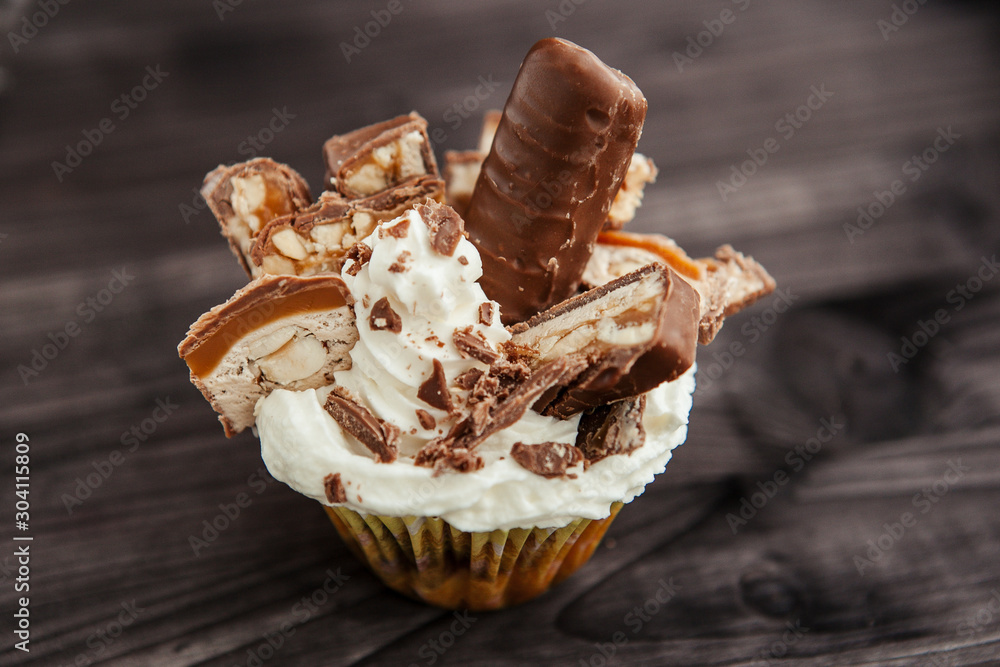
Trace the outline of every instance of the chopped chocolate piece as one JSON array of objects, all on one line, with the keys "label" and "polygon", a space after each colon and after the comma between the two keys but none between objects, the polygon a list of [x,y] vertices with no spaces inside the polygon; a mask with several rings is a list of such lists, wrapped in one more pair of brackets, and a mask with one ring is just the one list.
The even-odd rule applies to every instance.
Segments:
[{"label": "chopped chocolate piece", "polygon": [[327,474],[324,480],[324,487],[327,500],[331,503],[343,503],[347,501],[346,489],[342,483],[340,473]]},{"label": "chopped chocolate piece", "polygon": [[388,268],[388,271],[394,273],[401,273],[406,271],[406,263],[410,260],[411,254],[409,251],[403,250],[397,257],[396,261],[391,264]]},{"label": "chopped chocolate piece", "polygon": [[462,266],[468,265],[469,261],[464,255],[458,257],[457,260]]},{"label": "chopped chocolate piece", "polygon": [[399,261],[404,259],[401,253],[400,259],[399,258],[389,266],[387,270],[392,273],[401,273],[406,272],[405,261]]},{"label": "chopped chocolate piece", "polygon": [[[505,397],[509,392],[505,392],[504,396],[500,396],[501,392],[501,385],[500,378],[495,374],[492,368],[490,373],[482,374],[477,380],[468,399],[471,404],[492,398]],[[524,377],[527,377],[527,372]]]},{"label": "chopped chocolate piece", "polygon": [[323,151],[327,167],[326,180],[328,186],[349,198],[365,197],[381,192],[406,181],[424,176],[438,177],[438,170],[426,131],[427,123],[418,113],[413,113],[359,129],[344,135],[334,136],[324,144]]},{"label": "chopped chocolate piece", "polygon": [[423,466],[434,466],[436,470],[441,459],[451,456],[450,452],[456,450],[472,450],[491,435],[516,423],[545,391],[552,387],[569,384],[586,366],[586,358],[571,355],[559,358],[538,369],[526,380],[514,388],[507,397],[494,403],[495,397],[488,397],[490,408],[487,418],[480,412],[475,417],[471,414],[455,424],[448,434],[431,442],[418,452],[415,464]]},{"label": "chopped chocolate piece", "polygon": [[491,412],[494,407],[497,400],[495,396],[487,396],[473,403],[469,415],[469,424],[470,432],[475,435],[481,434],[485,429],[486,425],[489,421]]},{"label": "chopped chocolate piece", "polygon": [[433,249],[440,254],[446,256],[452,256],[464,233],[463,222],[456,212],[450,207],[432,202],[424,204],[419,204],[414,207],[427,224],[430,231],[430,238]]},{"label": "chopped chocolate piece", "polygon": [[483,263],[482,286],[488,297],[499,304],[504,324],[520,322],[575,293],[591,251],[627,171],[642,128],[647,104],[640,91],[628,77],[602,63],[594,54],[565,40],[550,38],[537,42],[525,57],[507,101],[491,149],[482,166],[465,219],[470,239],[480,251]]},{"label": "chopped chocolate piece", "polygon": [[477,335],[472,332],[472,326],[461,329],[456,329],[453,334],[453,342],[463,357],[472,358],[486,364],[493,364],[501,358],[500,353],[490,348],[488,343],[481,335]]},{"label": "chopped chocolate piece", "polygon": [[427,430],[435,428],[436,424],[436,419],[428,412],[422,409],[417,409],[415,410],[418,421],[423,429]]},{"label": "chopped chocolate piece", "polygon": [[357,242],[346,252],[346,259],[353,260],[354,264],[347,269],[347,273],[353,276],[358,274],[363,266],[370,261],[372,254],[372,249],[367,245],[361,242]]},{"label": "chopped chocolate piece", "polygon": [[384,228],[385,232],[391,236],[398,239],[407,238],[410,222],[409,218],[403,218],[400,222],[388,227]]},{"label": "chopped chocolate piece", "polygon": [[381,330],[386,330],[397,334],[401,332],[402,326],[402,321],[399,315],[392,309],[387,297],[382,297],[375,303],[370,312],[369,323],[371,329],[376,331]]},{"label": "chopped chocolate piece", "polygon": [[350,351],[358,338],[351,296],[340,276],[327,274],[307,277],[261,275],[237,292],[225,303],[202,315],[192,326],[177,350],[190,369],[192,381],[219,414],[226,433],[230,437],[254,424],[254,407],[258,400],[277,388],[300,390],[325,386],[331,383],[334,372],[351,368]]},{"label": "chopped chocolate piece", "polygon": [[447,436],[432,441],[419,451],[414,463],[419,466],[434,468],[433,476],[438,476],[446,470],[451,470],[462,473],[473,472],[482,468],[485,464],[480,457],[466,448],[456,448],[451,446]]},{"label": "chopped chocolate piece", "polygon": [[699,297],[692,287],[664,264],[654,263],[563,302],[527,321],[510,328],[512,343],[528,348],[528,365],[536,367],[567,354],[585,354],[590,359],[590,368],[574,379],[572,384],[544,396],[545,402],[534,407],[544,414],[566,418],[583,410],[643,393],[663,382],[675,379],[692,365],[696,348],[699,313]]},{"label": "chopped chocolate piece", "polygon": [[498,396],[506,396],[512,388],[521,384],[531,375],[531,370],[526,363],[521,360],[512,359],[509,357],[506,359],[502,359],[493,365],[490,370],[491,377],[495,378],[498,383],[499,387],[496,392]]},{"label": "chopped chocolate piece", "polygon": [[583,454],[576,446],[553,442],[546,442],[536,445],[532,445],[516,442],[511,449],[511,455],[514,460],[527,470],[547,478],[564,477],[567,469],[576,465],[584,459]]},{"label": "chopped chocolate piece", "polygon": [[343,429],[355,437],[371,451],[375,454],[375,461],[382,463],[390,463],[397,459],[399,431],[398,427],[375,417],[368,409],[358,403],[341,387],[335,387],[328,397],[324,407]]},{"label": "chopped chocolate piece", "polygon": [[485,302],[481,304],[480,303],[478,317],[480,323],[486,326],[492,326],[494,314],[494,306],[493,302]]},{"label": "chopped chocolate piece", "polygon": [[583,453],[587,460],[592,463],[599,461],[608,456],[619,454],[628,454],[642,446],[645,440],[645,432],[642,422],[646,401],[646,395],[640,396],[597,407],[583,414],[579,424],[576,445]]},{"label": "chopped chocolate piece", "polygon": [[476,383],[485,372],[478,368],[471,368],[457,377],[456,377],[455,381],[458,386],[466,390],[472,390]]},{"label": "chopped chocolate piece", "polygon": [[417,397],[429,405],[438,409],[448,412],[452,410],[452,403],[450,394],[447,385],[447,381],[442,364],[439,360],[434,359],[432,373],[420,386],[418,390]]},{"label": "chopped chocolate piece", "polygon": [[258,158],[228,167],[221,165],[207,175],[201,189],[201,194],[219,222],[222,234],[227,238],[234,253],[249,276],[256,277],[260,272],[250,258],[255,238],[271,220],[306,208],[312,200],[307,184],[299,174],[289,167],[267,158]]}]

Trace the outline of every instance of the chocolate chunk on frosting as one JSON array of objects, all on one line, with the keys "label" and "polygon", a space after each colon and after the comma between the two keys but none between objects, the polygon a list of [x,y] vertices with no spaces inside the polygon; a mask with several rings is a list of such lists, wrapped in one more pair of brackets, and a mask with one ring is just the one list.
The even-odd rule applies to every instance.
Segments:
[{"label": "chocolate chunk on frosting", "polygon": [[486,340],[480,335],[473,333],[471,325],[454,331],[453,337],[453,341],[462,356],[476,360],[489,365],[494,363],[501,358],[501,354],[490,347]]},{"label": "chocolate chunk on frosting", "polygon": [[583,454],[576,446],[554,442],[546,442],[539,444],[527,444],[518,441],[511,449],[511,456],[516,462],[529,471],[547,478],[565,477],[567,469],[572,467],[584,460]]},{"label": "chocolate chunk on frosting", "polygon": [[493,302],[485,302],[480,305],[478,315],[479,323],[488,326],[492,325],[494,316],[494,306]]},{"label": "chocolate chunk on frosting", "polygon": [[346,490],[342,482],[340,473],[327,474],[324,480],[324,488],[327,501],[331,503],[343,503],[347,501]]},{"label": "chocolate chunk on frosting", "polygon": [[415,412],[421,427],[428,430],[435,428],[436,424],[436,418],[425,410],[417,408]]},{"label": "chocolate chunk on frosting", "polygon": [[448,412],[452,411],[453,407],[443,366],[439,360],[435,359],[432,362],[432,372],[420,386],[417,393],[417,397],[432,407]]},{"label": "chocolate chunk on frosting", "polygon": [[346,268],[348,274],[353,276],[358,274],[363,266],[370,260],[373,252],[371,248],[366,244],[362,242],[357,242],[349,248],[345,256],[345,260],[351,260],[352,264]]},{"label": "chocolate chunk on frosting", "polygon": [[397,427],[378,418],[365,407],[358,403],[341,387],[335,387],[328,397],[324,406],[326,410],[343,429],[352,435],[370,450],[375,456],[376,461],[382,463],[390,463],[397,459],[399,431]]},{"label": "chocolate chunk on frosting", "polygon": [[434,250],[444,256],[452,256],[458,244],[464,233],[462,220],[454,210],[450,207],[432,202],[416,205],[416,209],[429,228],[431,244]]},{"label": "chocolate chunk on frosting", "polygon": [[550,38],[536,42],[523,61],[469,203],[465,219],[469,238],[481,252],[484,274],[481,283],[487,296],[500,304],[502,321],[507,324],[523,321],[576,292],[592,248],[627,171],[642,129],[647,104],[640,91],[628,77],[604,64],[593,53],[562,39]]},{"label": "chocolate chunk on frosting", "polygon": [[478,368],[472,368],[459,375],[455,380],[456,384],[463,389],[468,390],[472,390],[475,386],[477,382],[484,373],[484,371]]},{"label": "chocolate chunk on frosting", "polygon": [[642,421],[646,403],[646,395],[641,395],[636,397],[597,407],[583,414],[579,424],[576,445],[591,464],[612,455],[628,454],[642,446],[645,441],[645,432]]},{"label": "chocolate chunk on frosting", "polygon": [[372,307],[369,319],[369,325],[372,330],[385,330],[394,333],[400,333],[402,329],[402,318],[392,309],[387,297],[381,297]]},{"label": "chocolate chunk on frosting", "polygon": [[[433,440],[418,452],[414,463],[419,466],[435,467],[435,475],[447,469],[458,470],[457,463],[466,467],[475,448],[493,434],[515,424],[541,395],[554,386],[567,385],[585,369],[588,360],[579,356],[564,356],[547,363],[511,388],[505,389],[514,375],[504,362],[498,363],[488,374],[481,377],[477,385],[489,377],[493,380],[491,389],[478,399],[488,407],[485,411],[473,411],[464,419],[456,423],[446,436]],[[494,368],[504,379],[494,374]],[[506,393],[501,399],[497,396]]]}]

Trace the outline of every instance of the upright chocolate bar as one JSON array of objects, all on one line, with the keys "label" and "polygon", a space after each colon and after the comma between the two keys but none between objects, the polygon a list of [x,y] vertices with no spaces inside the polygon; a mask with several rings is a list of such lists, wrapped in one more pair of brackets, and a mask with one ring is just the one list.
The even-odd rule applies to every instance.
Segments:
[{"label": "upright chocolate bar", "polygon": [[412,179],[424,176],[438,177],[438,169],[426,130],[428,122],[418,114],[412,111],[410,114],[362,128],[346,134],[332,137],[324,143],[323,152],[326,163],[326,185],[350,199],[370,196]]},{"label": "upright chocolate bar", "polygon": [[508,324],[524,320],[575,293],[584,268],[628,168],[641,132],[647,105],[640,91],[627,76],[608,67],[589,51],[562,39],[543,39],[530,50],[522,64],[474,190],[466,216],[466,230],[482,256],[484,273],[481,283],[488,297],[500,303],[503,322]]}]

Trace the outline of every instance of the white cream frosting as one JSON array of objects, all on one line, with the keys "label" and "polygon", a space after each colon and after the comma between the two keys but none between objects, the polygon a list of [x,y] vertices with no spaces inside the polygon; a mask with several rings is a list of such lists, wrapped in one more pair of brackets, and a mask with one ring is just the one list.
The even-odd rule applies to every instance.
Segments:
[{"label": "white cream frosting", "polygon": [[[630,502],[667,465],[673,449],[685,440],[694,384],[694,367],[676,380],[648,392],[644,418],[646,442],[630,454],[610,456],[589,466],[577,465],[560,478],[546,478],[526,470],[509,455],[513,443],[575,443],[579,415],[565,421],[528,411],[517,423],[492,435],[474,450],[485,461],[482,469],[469,473],[446,472],[435,477],[432,468],[414,466],[413,456],[423,444],[448,430],[457,417],[431,407],[416,397],[417,389],[431,372],[433,359],[440,360],[449,383],[471,367],[486,369],[485,364],[462,357],[451,341],[454,329],[471,325],[493,348],[510,337],[499,321],[498,305],[491,325],[479,324],[479,306],[488,300],[477,282],[482,272],[478,251],[463,237],[452,256],[439,255],[431,246],[428,229],[419,214],[413,209],[402,216],[409,221],[408,233],[402,239],[384,232],[403,218],[381,224],[364,242],[372,248],[372,257],[354,277],[345,268],[343,277],[356,300],[359,340],[352,352],[352,369],[336,373],[335,380],[377,416],[401,428],[400,456],[394,463],[377,463],[372,453],[339,425],[322,407],[331,388],[301,391],[276,390],[256,404],[256,430],[260,438],[263,459],[273,477],[326,505],[325,476],[338,472],[347,496],[344,505],[359,512],[392,516],[438,516],[462,531],[487,531],[520,527],[557,527],[579,518],[606,518],[614,501]],[[384,296],[402,320],[401,333],[370,329],[370,308]],[[438,421],[434,429],[422,429],[415,412],[418,408],[430,412]],[[387,270],[402,257],[405,272]],[[453,387],[453,399],[460,403],[461,392]]]},{"label": "white cream frosting", "polygon": [[[498,305],[494,304],[495,316],[490,326],[479,324],[479,306],[488,300],[477,281],[483,272],[478,250],[463,237],[451,256],[442,255],[431,247],[428,227],[414,208],[399,218],[381,225],[363,242],[372,248],[372,256],[354,277],[348,271],[354,262],[349,260],[341,275],[355,298],[359,340],[351,352],[352,369],[335,373],[335,380],[376,415],[401,429],[400,453],[413,454],[427,441],[445,433],[456,420],[456,416],[430,406],[416,397],[418,388],[431,374],[433,359],[440,361],[450,385],[458,375],[474,367],[486,370],[485,364],[462,356],[452,341],[453,331],[470,325],[490,343],[492,348],[510,339],[510,335],[500,322]],[[402,321],[402,331],[372,330],[369,320],[372,306],[384,296]],[[418,408],[433,415],[437,423],[434,429],[422,429],[416,414]],[[384,231],[403,220],[410,222],[406,235],[400,239]],[[400,272],[389,271],[389,267],[398,262],[404,270]]]}]

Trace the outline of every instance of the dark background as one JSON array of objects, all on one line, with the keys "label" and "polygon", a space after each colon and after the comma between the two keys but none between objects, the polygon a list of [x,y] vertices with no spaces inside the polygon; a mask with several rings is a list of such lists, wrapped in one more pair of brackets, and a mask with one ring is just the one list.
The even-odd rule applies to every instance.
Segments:
[{"label": "dark background", "polygon": [[[3,2],[0,89],[0,507],[0,664],[255,665],[424,665],[605,664],[667,664],[952,665],[995,664],[1000,653],[1000,333],[1000,282],[989,262],[1000,240],[1000,95],[996,16],[989,3],[773,1],[562,1],[532,2],[401,1],[402,10],[348,63],[342,49],[388,2],[212,0],[52,2],[48,18],[40,2]],[[772,296],[728,323],[717,341],[699,352],[699,388],[688,439],[665,473],[622,513],[588,567],[546,596],[512,610],[480,615],[458,636],[452,615],[390,593],[349,556],[317,504],[261,476],[258,444],[249,432],[228,441],[174,351],[189,324],[247,280],[196,195],[205,171],[253,156],[247,138],[271,139],[258,153],[289,163],[320,189],[320,144],[329,136],[415,109],[448,135],[436,150],[472,148],[483,108],[502,106],[521,58],[535,40],[552,34],[574,40],[633,77],[650,101],[641,148],[661,171],[631,229],[667,233],[698,256],[727,241],[769,267],[791,306]],[[31,536],[31,653],[13,650],[14,534]],[[30,436],[30,528],[14,530],[14,439],[19,431]],[[724,200],[717,186],[772,137],[780,149]],[[189,541],[243,492],[252,501],[196,555]],[[679,71],[674,59],[727,8],[735,18]],[[791,136],[775,124],[807,102],[813,86],[833,93]],[[454,107],[474,94],[481,77],[498,85],[478,109],[456,124]],[[132,109],[115,100],[141,83],[149,67],[167,73]],[[96,145],[67,173],[52,165],[89,136]],[[34,375],[17,369],[59,339],[65,346]],[[881,216],[858,228],[859,207],[876,211],[896,180],[899,191]],[[319,593],[337,570],[349,577],[334,594]],[[930,149],[935,162],[916,172],[906,162]],[[732,521],[750,501],[762,505],[743,525]],[[937,155],[932,146],[948,128],[957,138]],[[833,439],[817,441],[823,420],[835,423]],[[143,440],[121,439],[135,426]]]}]

